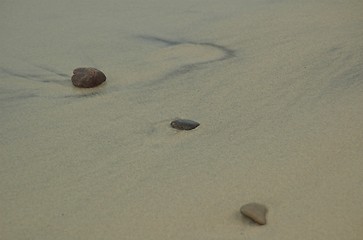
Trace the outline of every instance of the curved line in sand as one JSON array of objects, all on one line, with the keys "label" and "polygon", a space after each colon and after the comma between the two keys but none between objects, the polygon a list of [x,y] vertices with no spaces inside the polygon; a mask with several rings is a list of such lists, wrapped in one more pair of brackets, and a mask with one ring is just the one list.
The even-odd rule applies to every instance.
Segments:
[{"label": "curved line in sand", "polygon": [[236,56],[235,51],[224,46],[213,43],[207,42],[180,41],[170,40],[152,36],[145,35],[137,36],[137,37],[155,44],[159,44],[163,46],[148,57],[148,60],[163,66],[167,69],[175,69],[168,72],[160,78],[150,82],[147,86],[153,85],[157,83],[161,83],[172,77],[190,72],[204,65],[229,59]]}]

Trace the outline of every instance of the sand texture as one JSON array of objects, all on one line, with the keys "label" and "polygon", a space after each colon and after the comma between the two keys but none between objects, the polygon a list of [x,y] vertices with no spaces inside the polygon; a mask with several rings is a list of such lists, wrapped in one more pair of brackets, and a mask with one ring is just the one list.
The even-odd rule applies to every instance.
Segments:
[{"label": "sand texture", "polygon": [[[129,240],[152,239],[184,240],[188,239],[297,240],[359,240],[363,237],[363,0],[332,1],[240,0],[215,1],[211,0],[138,0],[70,1],[40,0],[18,1],[2,0],[0,7],[0,240],[79,240],[120,239]],[[102,70],[108,79],[99,86],[88,90],[74,87],[71,80],[72,72],[77,67],[92,67]],[[268,223],[263,226],[249,223],[241,217],[240,206],[250,202],[258,202],[268,207]],[[192,119],[201,125],[190,131],[180,131],[169,126],[174,119]]]}]

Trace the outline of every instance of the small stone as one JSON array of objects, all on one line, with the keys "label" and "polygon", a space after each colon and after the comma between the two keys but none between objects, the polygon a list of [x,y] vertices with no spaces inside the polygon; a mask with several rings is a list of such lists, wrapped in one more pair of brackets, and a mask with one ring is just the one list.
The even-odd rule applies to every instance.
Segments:
[{"label": "small stone", "polygon": [[200,125],[199,123],[192,120],[184,119],[177,119],[175,120],[170,123],[171,127],[180,130],[191,130],[199,126]]},{"label": "small stone", "polygon": [[74,74],[71,79],[74,86],[81,88],[92,88],[97,86],[104,82],[106,78],[105,74],[99,70],[94,68],[78,68],[74,69],[73,74]]},{"label": "small stone", "polygon": [[255,222],[261,225],[265,225],[267,223],[266,216],[267,210],[266,206],[263,205],[258,203],[249,203],[247,204],[242,206],[240,210],[242,214],[243,215]]}]

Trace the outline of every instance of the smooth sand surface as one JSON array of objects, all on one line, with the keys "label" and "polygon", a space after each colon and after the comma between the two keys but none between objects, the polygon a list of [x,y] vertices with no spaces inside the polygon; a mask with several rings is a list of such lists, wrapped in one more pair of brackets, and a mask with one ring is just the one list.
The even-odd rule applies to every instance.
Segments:
[{"label": "smooth sand surface", "polygon": [[[196,1],[145,0],[63,1],[47,0],[15,1],[2,0],[0,4],[0,134],[0,240],[36,239],[53,240],[143,239],[198,240],[225,239],[288,240],[363,239],[363,2],[359,0],[317,1],[256,0]],[[95,89],[82,90],[73,87],[70,78],[74,67],[97,67],[107,75],[106,83]],[[260,202],[268,207],[267,226],[255,226],[242,218],[238,209],[247,202]],[[189,131],[173,130],[169,124],[175,118],[191,119],[201,123],[197,129]]]}]

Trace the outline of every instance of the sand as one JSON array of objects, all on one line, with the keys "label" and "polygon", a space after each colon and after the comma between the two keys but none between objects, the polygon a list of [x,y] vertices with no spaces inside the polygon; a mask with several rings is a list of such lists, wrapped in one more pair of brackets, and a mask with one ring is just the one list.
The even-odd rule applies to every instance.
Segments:
[{"label": "sand", "polygon": [[[358,0],[334,1],[266,1],[238,0],[223,1],[111,0],[69,1],[32,0],[28,1],[1,1],[0,6],[0,134],[0,239],[8,240],[27,239],[79,240],[86,239],[171,239],[245,239],[294,240],[363,239],[363,147],[363,2]],[[96,67],[107,75],[107,82],[96,89],[76,89],[69,79],[75,67]],[[264,226],[252,225],[242,219],[239,208],[249,202],[260,202],[268,207],[268,223]],[[193,119],[202,125],[192,131],[177,131],[168,125],[175,118]]]}]

